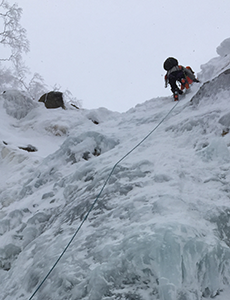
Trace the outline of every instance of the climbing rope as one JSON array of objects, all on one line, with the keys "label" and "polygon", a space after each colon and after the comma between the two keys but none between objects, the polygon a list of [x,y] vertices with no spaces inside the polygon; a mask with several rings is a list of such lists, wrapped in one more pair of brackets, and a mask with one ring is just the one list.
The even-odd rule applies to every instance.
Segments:
[{"label": "climbing rope", "polygon": [[101,195],[110,178],[118,164],[122,161],[129,155],[147,139],[164,121],[170,114],[175,108],[179,102],[178,100],[176,103],[165,116],[145,137],[135,146],[128,152],[119,160],[116,162],[108,176],[103,185],[99,193],[89,209],[86,213],[82,221],[70,240],[66,246],[63,251],[54,264],[47,274],[29,299],[30,300],[32,299],[47,279],[56,266],[63,256],[71,244],[83,225],[86,220],[93,209],[97,201]]}]

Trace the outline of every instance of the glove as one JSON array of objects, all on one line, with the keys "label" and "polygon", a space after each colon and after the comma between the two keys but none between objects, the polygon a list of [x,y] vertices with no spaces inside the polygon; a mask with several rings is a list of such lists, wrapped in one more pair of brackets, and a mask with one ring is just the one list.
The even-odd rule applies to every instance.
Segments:
[{"label": "glove", "polygon": [[200,81],[199,80],[195,78],[193,81],[194,82],[195,82],[199,83]]}]

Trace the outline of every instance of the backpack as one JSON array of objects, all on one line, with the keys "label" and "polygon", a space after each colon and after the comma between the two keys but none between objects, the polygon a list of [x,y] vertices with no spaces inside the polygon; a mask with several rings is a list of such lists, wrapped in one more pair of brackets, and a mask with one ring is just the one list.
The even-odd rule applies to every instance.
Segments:
[{"label": "backpack", "polygon": [[187,68],[190,72],[191,70],[192,75],[193,74],[195,73],[191,67],[190,66],[186,66],[186,70]]},{"label": "backpack", "polygon": [[179,65],[178,64],[178,63],[177,59],[173,58],[174,57],[170,57],[166,59],[163,65],[163,66],[166,71],[168,71],[175,66]]}]

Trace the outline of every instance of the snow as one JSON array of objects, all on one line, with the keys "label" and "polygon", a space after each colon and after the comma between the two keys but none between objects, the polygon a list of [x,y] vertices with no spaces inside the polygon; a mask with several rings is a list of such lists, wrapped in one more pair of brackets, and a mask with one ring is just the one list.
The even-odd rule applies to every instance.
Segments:
[{"label": "snow", "polygon": [[220,44],[221,45],[217,47],[217,53],[222,57],[224,57],[230,54],[230,38],[226,39]]},{"label": "snow", "polygon": [[[146,101],[124,113],[112,112],[103,107],[95,110],[76,109],[70,106],[65,109],[46,109],[44,104],[31,101],[24,93],[9,90],[0,97],[0,169],[0,280],[1,300],[29,299],[56,261],[71,239],[98,195],[100,195],[88,218],[59,262],[33,298],[37,300],[51,299],[72,300],[84,299],[95,300],[121,299],[138,300],[201,300],[208,299],[227,300],[230,292],[230,140],[230,112],[229,107],[230,87],[230,46],[228,38],[217,48],[218,56],[202,66],[202,71],[198,76],[202,82],[192,86],[190,91],[181,99],[166,119],[147,139],[143,140],[161,121],[175,105],[171,97],[160,97]],[[38,151],[28,152],[21,148],[32,146]],[[141,144],[127,156],[125,155],[142,140]],[[109,179],[103,191],[99,194],[109,175]]]}]

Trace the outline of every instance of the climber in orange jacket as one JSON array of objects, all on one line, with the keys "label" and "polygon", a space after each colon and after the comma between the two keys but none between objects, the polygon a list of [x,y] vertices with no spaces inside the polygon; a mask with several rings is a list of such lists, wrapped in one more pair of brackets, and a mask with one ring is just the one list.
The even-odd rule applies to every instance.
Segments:
[{"label": "climber in orange jacket", "polygon": [[[170,57],[165,60],[165,61],[163,65],[164,68],[167,72],[165,76],[165,87],[167,87],[168,83],[169,83],[171,87],[171,91],[173,92],[175,102],[177,99],[178,101],[178,94],[183,94],[183,90],[186,88],[187,90],[192,82],[199,82],[199,80],[197,80],[191,67],[186,67],[186,68],[178,64],[178,62],[175,58],[171,57]],[[181,83],[180,84],[180,88],[178,87],[177,82]]]}]

